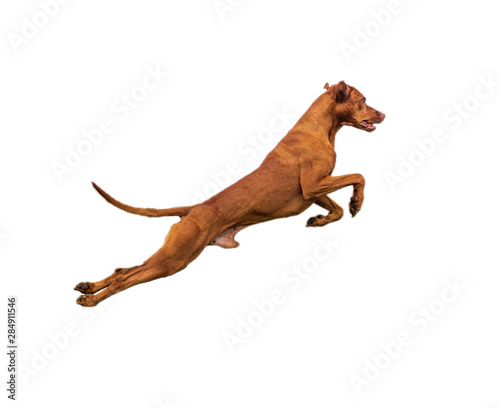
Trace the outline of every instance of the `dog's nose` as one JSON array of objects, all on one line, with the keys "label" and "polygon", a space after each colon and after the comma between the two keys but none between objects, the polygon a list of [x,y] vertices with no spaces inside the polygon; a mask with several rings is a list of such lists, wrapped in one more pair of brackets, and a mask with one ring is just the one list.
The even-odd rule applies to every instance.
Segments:
[{"label": "dog's nose", "polygon": [[384,120],[386,116],[384,113],[380,112],[378,112],[379,117],[380,115],[381,120]]}]

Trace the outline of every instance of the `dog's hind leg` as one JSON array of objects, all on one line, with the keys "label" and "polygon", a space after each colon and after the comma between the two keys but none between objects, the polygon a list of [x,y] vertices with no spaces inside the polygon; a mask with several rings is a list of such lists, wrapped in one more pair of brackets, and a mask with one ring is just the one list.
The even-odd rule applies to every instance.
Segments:
[{"label": "dog's hind leg", "polygon": [[136,269],[144,265],[145,264],[129,268],[119,268],[115,269],[114,273],[106,278],[100,281],[96,282],[81,282],[76,285],[74,289],[84,294],[94,294],[112,284],[113,281],[120,275],[127,274]]},{"label": "dog's hind leg", "polygon": [[137,267],[115,271],[113,275],[100,282],[95,283],[95,289],[104,285],[110,285],[96,294],[87,293],[77,298],[77,303],[83,306],[94,306],[111,296],[138,284],[147,282],[172,275],[182,270],[200,254],[213,237],[210,225],[205,222],[197,222],[190,215],[172,226],[161,249],[151,257],[142,265]]},{"label": "dog's hind leg", "polygon": [[165,276],[162,270],[158,268],[150,267],[146,264],[138,268],[129,268],[133,271],[124,275],[116,275],[114,274],[101,282],[112,280],[111,281],[108,286],[96,294],[84,294],[77,299],[77,303],[83,306],[95,306],[102,301],[107,298],[132,286],[159,278]]}]

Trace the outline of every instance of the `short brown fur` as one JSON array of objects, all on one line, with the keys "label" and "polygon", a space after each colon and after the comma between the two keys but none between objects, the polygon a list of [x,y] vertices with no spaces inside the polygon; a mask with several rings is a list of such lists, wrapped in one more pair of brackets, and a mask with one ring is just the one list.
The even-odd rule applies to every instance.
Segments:
[{"label": "short brown fur", "polygon": [[353,186],[353,193],[349,205],[349,211],[354,218],[363,205],[365,180],[361,174],[354,174],[331,177],[336,162],[335,135],[343,125],[349,125],[371,132],[376,128],[372,125],[380,123],[386,118],[384,114],[366,105],[363,95],[356,89],[341,82],[332,86],[325,85],[326,91],[318,97],[290,131],[267,156],[259,168],[204,202],[193,206],[168,209],[137,208],[120,203],[93,183],[98,192],[110,203],[128,212],[153,217],[172,215],[180,216],[182,220],[172,226],[161,249],[141,265],[130,268],[120,268],[101,282],[81,282],[74,288],[84,294],[76,302],[83,306],[94,306],[105,299],[132,286],[171,275],[184,269],[209,245],[218,245],[224,248],[233,248],[239,245],[233,237],[242,229],[258,223],[300,214],[314,203],[329,211],[328,215],[319,215],[308,220],[306,227],[320,227],[339,220],[343,215],[343,209],[326,195],[344,187]]}]

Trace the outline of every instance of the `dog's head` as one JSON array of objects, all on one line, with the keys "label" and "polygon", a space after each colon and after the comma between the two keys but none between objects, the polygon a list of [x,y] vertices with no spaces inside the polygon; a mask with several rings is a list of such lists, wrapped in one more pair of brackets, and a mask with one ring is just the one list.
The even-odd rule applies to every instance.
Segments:
[{"label": "dog's head", "polygon": [[365,97],[355,88],[348,85],[343,81],[330,87],[326,84],[325,86],[328,90],[328,94],[330,94],[334,101],[332,105],[332,113],[341,125],[348,125],[370,132],[376,129],[374,125],[382,122],[386,115],[367,105]]}]

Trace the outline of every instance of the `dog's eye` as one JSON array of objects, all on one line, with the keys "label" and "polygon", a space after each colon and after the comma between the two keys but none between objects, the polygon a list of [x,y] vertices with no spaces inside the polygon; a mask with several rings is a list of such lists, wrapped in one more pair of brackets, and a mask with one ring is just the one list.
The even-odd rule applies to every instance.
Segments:
[{"label": "dog's eye", "polygon": [[367,101],[366,100],[364,97],[360,102],[363,104]]}]

